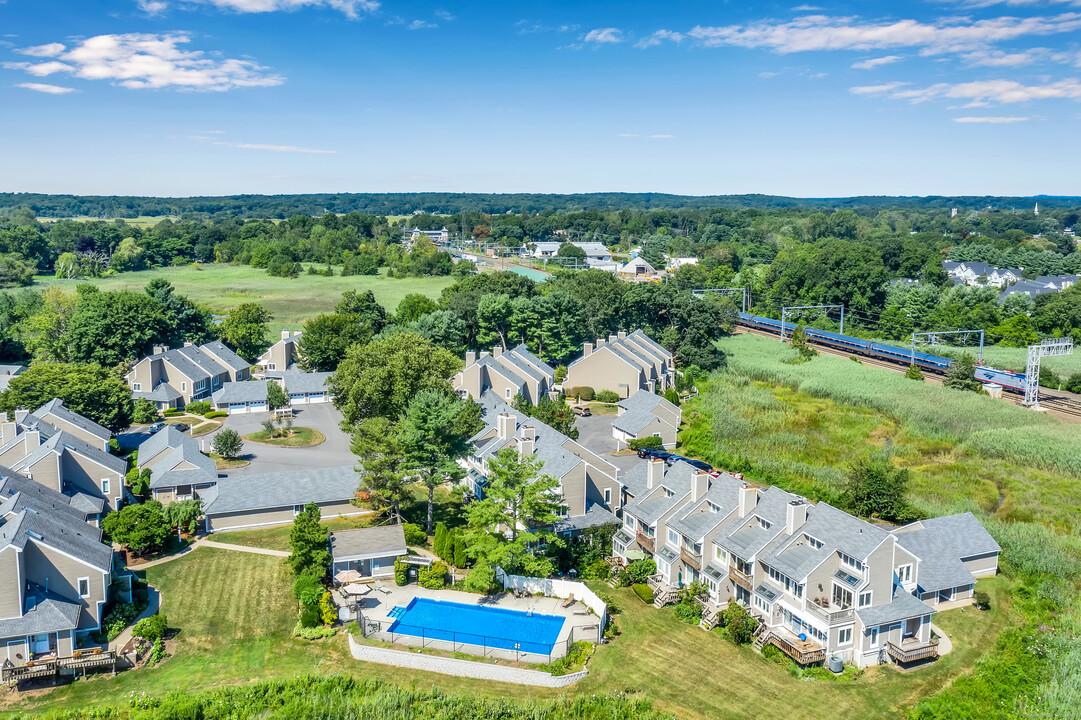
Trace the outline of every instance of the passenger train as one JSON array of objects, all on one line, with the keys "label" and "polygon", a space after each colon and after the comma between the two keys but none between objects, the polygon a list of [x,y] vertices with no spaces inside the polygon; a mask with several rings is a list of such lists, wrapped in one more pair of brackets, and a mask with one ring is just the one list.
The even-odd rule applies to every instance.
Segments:
[{"label": "passenger train", "polygon": [[[867,340],[805,326],[806,335],[816,343],[856,354],[906,365],[914,364],[924,370],[944,374],[954,359],[899,347],[878,341]],[[975,371],[976,380],[986,383],[997,383],[1005,389],[1023,393],[1025,388],[1025,374],[978,365]],[[741,312],[739,324],[781,336],[781,321]],[[784,335],[789,338],[797,325],[789,322],[784,322]]]}]

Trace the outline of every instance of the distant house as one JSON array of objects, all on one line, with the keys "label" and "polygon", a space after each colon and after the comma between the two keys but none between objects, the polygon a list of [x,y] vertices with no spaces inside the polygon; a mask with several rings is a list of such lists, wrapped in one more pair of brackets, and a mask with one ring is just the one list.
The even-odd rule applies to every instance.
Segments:
[{"label": "distant house", "polygon": [[471,350],[465,354],[465,367],[451,379],[452,387],[465,397],[479,398],[486,392],[490,391],[509,404],[519,393],[534,406],[549,392],[554,384],[554,369],[531,353],[523,343],[504,352],[501,346],[493,347],[492,352],[482,351],[479,355]]},{"label": "distant house", "polygon": [[988,286],[1002,288],[1012,283],[1016,283],[1022,280],[1022,268],[997,268],[986,263],[965,261],[961,262],[943,261],[943,267],[956,284],[962,284],[979,287]]},{"label": "distant house", "polygon": [[604,338],[597,339],[595,343],[584,343],[582,356],[568,366],[568,373],[564,387],[590,387],[598,391],[604,389],[615,391],[621,398],[628,398],[640,389],[646,390],[650,393],[663,392],[674,384],[675,370],[673,355],[640,330],[628,334],[623,332]]},{"label": "distant house", "polygon": [[667,258],[666,269],[673,272],[686,265],[698,265],[698,258],[692,257],[684,257],[680,258]]},{"label": "distant house", "polygon": [[407,228],[402,230],[402,238],[403,242],[409,245],[421,238],[426,238],[436,245],[445,245],[449,244],[449,231],[445,227],[438,230],[422,230],[415,228]]},{"label": "distant house", "polygon": [[[610,262],[613,254],[600,242],[570,242],[571,245],[584,251],[587,262]],[[532,256],[536,258],[545,258],[557,256],[559,249],[566,241],[541,241],[533,244],[534,248]]]},{"label": "distant house", "polygon": [[244,381],[250,378],[250,365],[218,340],[199,346],[189,344],[181,348],[171,349],[164,346],[156,346],[153,354],[139,361],[125,377],[134,397],[150,400],[159,409],[184,406],[189,402],[209,399],[211,395],[226,383]]},{"label": "distant house", "polygon": [[383,578],[392,577],[394,573],[394,563],[396,559],[407,554],[407,549],[403,527],[399,525],[384,526],[336,531],[329,533],[329,540],[332,558],[332,576],[340,572],[350,570],[356,571],[364,578]]},{"label": "distant house", "polygon": [[626,448],[630,440],[654,436],[661,438],[662,445],[667,449],[676,446],[678,428],[681,421],[681,409],[659,395],[644,390],[640,390],[618,403],[618,415],[612,421],[612,433],[617,442],[617,449]]},{"label": "distant house", "polygon": [[1004,302],[1009,296],[1023,294],[1034,300],[1039,295],[1050,293],[1059,292],[1072,286],[1078,282],[1079,275],[1058,275],[1056,276],[1039,276],[1032,280],[1023,280],[1008,286],[999,294],[999,303]]},{"label": "distant house", "polygon": [[11,379],[25,371],[25,367],[21,365],[0,364],[0,392],[7,390]]},{"label": "distant house", "polygon": [[618,273],[622,276],[633,279],[650,277],[656,274],[657,270],[639,255],[619,268]]},{"label": "distant house", "polygon": [[280,372],[290,370],[300,357],[300,345],[301,331],[282,330],[281,339],[273,345],[257,359],[257,364],[264,372]]}]

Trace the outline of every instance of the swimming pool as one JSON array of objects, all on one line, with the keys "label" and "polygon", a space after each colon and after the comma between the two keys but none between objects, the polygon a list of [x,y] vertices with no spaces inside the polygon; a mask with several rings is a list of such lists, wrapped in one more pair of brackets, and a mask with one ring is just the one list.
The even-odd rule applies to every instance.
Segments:
[{"label": "swimming pool", "polygon": [[515,265],[508,265],[505,269],[515,273],[529,278],[537,282],[544,282],[548,280],[551,274],[532,268],[528,268]]},{"label": "swimming pool", "polygon": [[565,621],[563,617],[436,600],[425,598],[413,598],[407,606],[393,609],[390,616],[397,618],[388,631],[419,637],[541,654],[550,654]]}]

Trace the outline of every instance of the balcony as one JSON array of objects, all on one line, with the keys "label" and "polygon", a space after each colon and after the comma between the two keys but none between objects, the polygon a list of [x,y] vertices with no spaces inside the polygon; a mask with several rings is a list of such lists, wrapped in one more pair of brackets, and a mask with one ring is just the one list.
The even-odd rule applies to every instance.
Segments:
[{"label": "balcony", "polygon": [[939,639],[935,638],[927,642],[921,642],[915,639],[903,640],[900,645],[886,641],[886,652],[899,663],[907,663],[930,659],[937,659],[939,655],[938,650]]},{"label": "balcony", "polygon": [[702,567],[702,559],[700,554],[695,554],[685,548],[681,548],[681,558],[685,564],[701,573]]},{"label": "balcony", "polygon": [[640,545],[652,555],[655,551],[655,538],[646,535],[638,531],[636,538]]},{"label": "balcony", "polygon": [[729,574],[735,583],[741,586],[749,592],[753,592],[753,581],[749,575],[737,569],[736,564],[729,564]]},{"label": "balcony", "polygon": [[59,659],[58,664],[61,669],[76,670],[87,670],[97,668],[111,667],[115,672],[116,655],[113,651],[96,648],[92,650],[76,650],[71,657]]},{"label": "balcony", "polygon": [[812,601],[808,600],[805,604],[806,609],[815,617],[831,626],[847,622],[852,620],[854,616],[854,611],[852,608],[842,609],[832,605],[824,607]]},{"label": "balcony", "polygon": [[37,661],[33,661],[21,666],[6,666],[0,667],[0,679],[4,682],[17,682],[40,677],[49,677],[55,675],[57,671],[57,662],[54,657]]},{"label": "balcony", "polygon": [[815,641],[809,640],[803,641],[785,629],[771,629],[766,631],[767,635],[762,645],[771,644],[801,665],[807,665],[822,662],[826,656],[825,649]]}]

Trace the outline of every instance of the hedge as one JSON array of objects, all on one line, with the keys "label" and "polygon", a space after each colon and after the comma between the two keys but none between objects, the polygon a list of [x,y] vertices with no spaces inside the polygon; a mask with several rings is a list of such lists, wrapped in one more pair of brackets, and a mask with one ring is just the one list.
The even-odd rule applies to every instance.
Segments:
[{"label": "hedge", "polygon": [[654,591],[647,584],[636,584],[632,586],[633,591],[647,604],[652,604],[654,600]]},{"label": "hedge", "polygon": [[620,397],[615,391],[605,389],[597,392],[596,395],[596,400],[603,403],[617,403]]},{"label": "hedge", "polygon": [[166,417],[171,417],[180,415],[185,414],[185,410],[177,408],[169,408],[163,411],[163,415]]},{"label": "hedge", "polygon": [[227,416],[229,412],[221,410],[214,410],[216,411],[211,411],[204,414],[204,417],[208,419],[213,419]]},{"label": "hedge", "polygon": [[569,398],[576,398],[585,401],[591,401],[595,399],[596,394],[593,388],[588,386],[569,387],[565,392],[565,395]]},{"label": "hedge", "polygon": [[635,450],[647,449],[658,450],[663,449],[663,442],[661,438],[657,436],[651,436],[639,439],[634,439],[627,442],[630,449]]}]

